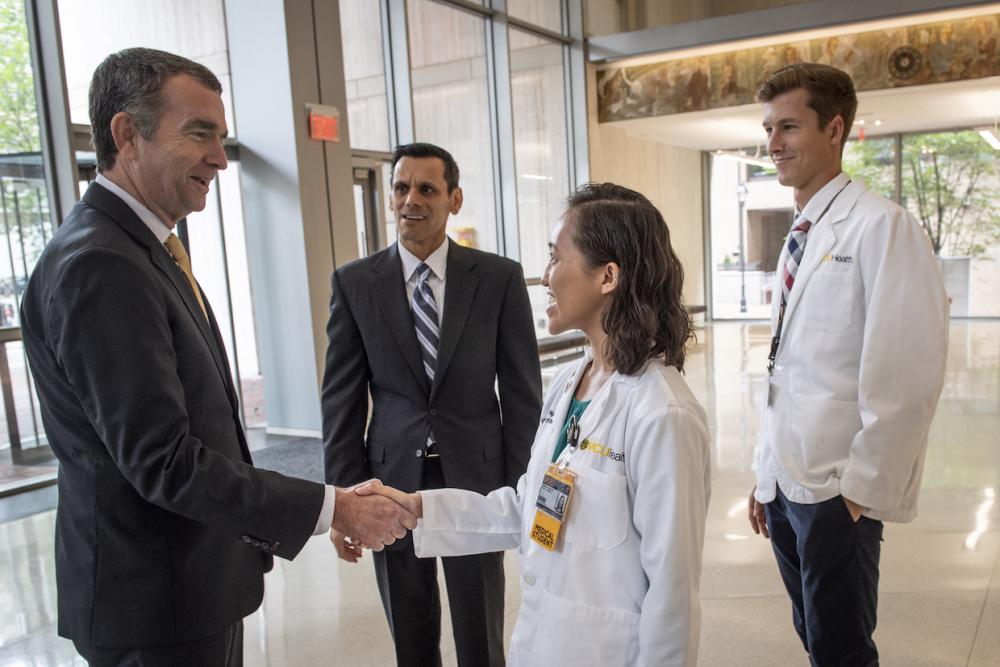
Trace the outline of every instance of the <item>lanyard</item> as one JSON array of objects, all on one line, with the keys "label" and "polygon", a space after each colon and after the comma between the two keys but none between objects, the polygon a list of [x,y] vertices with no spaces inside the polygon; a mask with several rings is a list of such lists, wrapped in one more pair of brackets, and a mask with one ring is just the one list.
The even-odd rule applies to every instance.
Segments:
[{"label": "lanyard", "polygon": [[578,420],[576,415],[572,415],[567,430],[567,446],[561,454],[557,464],[557,468],[560,473],[564,472],[573,456],[577,452],[580,430]]},{"label": "lanyard", "polygon": [[[773,375],[777,351],[780,343],[784,317],[787,304],[782,290],[781,302],[779,309],[779,315],[775,334],[772,338],[768,359],[767,371],[769,376]],[[831,199],[812,225],[817,225],[830,209],[833,204],[839,196],[852,181],[849,180]]]}]

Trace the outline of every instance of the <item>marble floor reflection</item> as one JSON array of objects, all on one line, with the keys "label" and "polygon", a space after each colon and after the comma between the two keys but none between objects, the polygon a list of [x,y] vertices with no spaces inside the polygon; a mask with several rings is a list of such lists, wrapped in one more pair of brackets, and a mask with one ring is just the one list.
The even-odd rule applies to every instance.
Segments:
[{"label": "marble floor reflection", "polygon": [[[932,429],[919,516],[911,525],[887,524],[882,558],[878,641],[884,666],[1000,666],[1000,474],[1000,321],[958,321],[952,325],[947,382]],[[745,520],[745,500],[753,480],[748,468],[756,435],[768,341],[767,326],[755,323],[719,323],[702,328],[687,365],[687,380],[709,411],[717,466],[707,532],[702,586],[703,622],[700,665],[713,666],[776,666],[808,664],[791,625],[790,612],[767,541],[752,535]],[[268,579],[264,605],[246,621],[246,665],[297,666],[323,664],[392,665],[391,642],[376,592],[370,555],[356,566],[337,561],[325,537],[313,538],[294,562],[279,561]],[[68,642],[56,637],[53,556],[54,512],[48,511],[0,525],[0,666],[83,664]],[[508,557],[508,636],[518,607],[519,593],[514,558]],[[446,664],[455,665],[453,642],[446,631],[441,644]]]}]

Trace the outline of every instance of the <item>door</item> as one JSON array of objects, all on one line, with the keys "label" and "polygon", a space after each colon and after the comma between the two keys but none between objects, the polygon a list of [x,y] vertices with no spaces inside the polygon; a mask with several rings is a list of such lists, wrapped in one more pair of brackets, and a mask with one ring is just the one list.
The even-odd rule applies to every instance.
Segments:
[{"label": "door", "polygon": [[387,154],[364,153],[364,155],[354,154],[353,159],[353,192],[359,257],[367,256],[387,247],[396,240],[394,217],[389,207],[389,186],[391,182],[391,156]]}]

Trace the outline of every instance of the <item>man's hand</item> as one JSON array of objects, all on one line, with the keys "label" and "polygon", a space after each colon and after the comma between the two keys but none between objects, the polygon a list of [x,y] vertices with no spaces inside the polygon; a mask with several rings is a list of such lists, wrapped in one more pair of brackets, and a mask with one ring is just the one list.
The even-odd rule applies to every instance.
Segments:
[{"label": "man's hand", "polygon": [[375,479],[352,488],[358,495],[379,495],[390,499],[406,509],[418,519],[422,518],[422,499],[419,493],[406,493],[392,487],[383,485],[379,480]]},{"label": "man's hand", "polygon": [[854,522],[858,522],[865,508],[858,504],[842,496],[845,504]]},{"label": "man's hand", "polygon": [[766,523],[765,512],[765,506],[755,499],[756,486],[749,495],[748,504],[748,516],[751,527],[755,534],[761,535],[768,540],[769,534]]},{"label": "man's hand", "polygon": [[332,530],[344,535],[350,535],[357,541],[377,551],[405,536],[408,531],[416,526],[417,519],[414,514],[390,499],[378,494],[363,495],[348,489],[337,488],[335,510],[332,525]]},{"label": "man's hand", "polygon": [[356,563],[362,556],[362,546],[360,542],[339,532],[331,527],[330,534],[330,539],[336,550],[339,558],[347,562]]}]

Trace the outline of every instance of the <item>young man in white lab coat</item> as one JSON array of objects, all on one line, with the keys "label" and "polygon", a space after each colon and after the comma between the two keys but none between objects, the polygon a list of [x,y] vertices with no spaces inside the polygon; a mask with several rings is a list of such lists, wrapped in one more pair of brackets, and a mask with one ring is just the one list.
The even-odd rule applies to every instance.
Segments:
[{"label": "young man in white lab coat", "polygon": [[907,522],[914,518],[929,428],[944,380],[949,304],[929,241],[914,217],[899,206],[873,193],[841,171],[841,156],[858,104],[850,76],[830,66],[800,63],[778,70],[761,85],[757,99],[764,103],[763,124],[780,183],[793,187],[797,213],[776,270],[768,385],[756,462],[757,484],[749,499],[749,520],[754,531],[770,538],[781,575],[792,600],[794,624],[813,665],[877,666],[878,654],[872,638],[876,623],[878,567],[883,521]]}]

